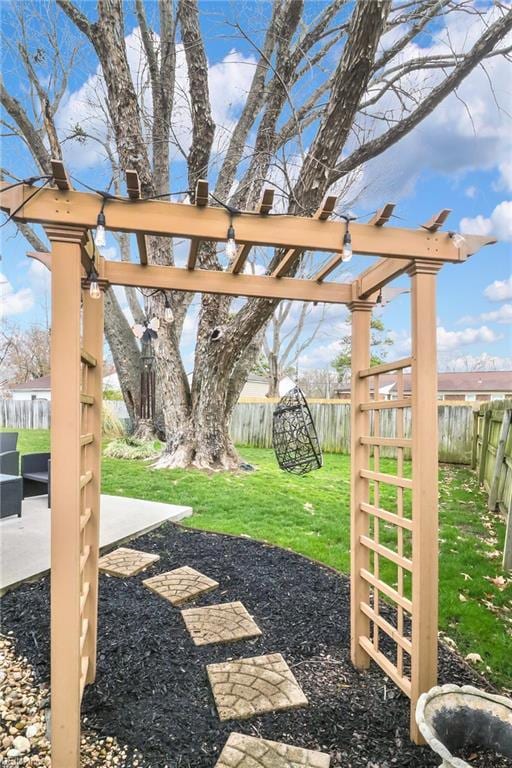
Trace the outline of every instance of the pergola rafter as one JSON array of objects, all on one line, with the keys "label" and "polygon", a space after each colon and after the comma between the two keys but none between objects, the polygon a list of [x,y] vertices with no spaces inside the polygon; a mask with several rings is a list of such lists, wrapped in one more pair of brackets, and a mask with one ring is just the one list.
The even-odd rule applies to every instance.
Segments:
[{"label": "pergola rafter", "polygon": [[[368,224],[350,222],[353,252],[380,258],[350,284],[324,280],[340,264],[346,223],[328,220],[337,200],[328,198],[312,218],[271,214],[273,190],[266,190],[257,212],[236,212],[236,238],[242,247],[227,271],[196,269],[199,242],[224,240],[233,212],[210,204],[207,181],[198,182],[192,205],[141,199],[138,177],[127,172],[128,199],[118,200],[73,190],[60,160],[54,164],[54,188],[35,189],[25,184],[7,190],[5,182],[0,184],[0,207],[17,221],[43,224],[51,242],[51,254],[30,253],[52,269],[52,767],[79,768],[80,704],[84,686],[95,678],[101,435],[101,361],[103,342],[103,302],[80,290],[93,266],[103,287],[109,284],[265,298],[346,304],[352,314],[351,503],[351,659],[362,670],[374,660],[411,700],[411,737],[418,742],[422,739],[414,720],[414,708],[419,695],[437,682],[437,440],[436,275],[443,264],[463,262],[493,238],[466,235],[462,242],[440,229],[448,213],[446,208],[419,229],[388,226],[394,205],[387,203]],[[412,357],[370,368],[371,318],[377,290],[405,272],[411,279]],[[103,205],[108,229],[136,234],[141,264],[101,259],[96,253],[89,236]],[[186,268],[149,264],[145,235],[186,238],[191,244]],[[242,274],[245,259],[253,246],[268,246],[284,252],[280,262],[271,275]],[[324,252],[330,256],[312,279],[285,276],[304,251]],[[397,377],[398,399],[391,404],[379,398],[379,376],[392,370]],[[380,413],[387,406],[397,409],[397,435],[383,438],[380,433]],[[380,470],[380,448],[389,445],[397,450],[396,475]],[[396,510],[384,509],[380,490],[390,485],[396,490]],[[395,544],[380,540],[380,522],[396,531]],[[404,397],[403,370],[412,370],[412,396]],[[395,643],[396,653],[390,656],[379,641],[383,632]],[[381,560],[396,568],[396,580],[384,579]],[[405,477],[404,450],[412,451],[412,477]],[[405,436],[404,410],[411,409],[412,436]],[[384,597],[388,605],[384,616],[381,610]]]}]

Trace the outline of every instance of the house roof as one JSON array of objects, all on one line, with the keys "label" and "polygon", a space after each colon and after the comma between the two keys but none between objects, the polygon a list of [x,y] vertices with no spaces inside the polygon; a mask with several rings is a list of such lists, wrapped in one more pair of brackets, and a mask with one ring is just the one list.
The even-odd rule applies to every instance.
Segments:
[{"label": "house roof", "polygon": [[51,378],[50,374],[45,376],[34,379],[18,384],[16,384],[10,387],[11,390],[20,391],[45,390],[51,390]]},{"label": "house roof", "polygon": [[[512,371],[468,371],[464,372],[438,372],[438,391],[443,392],[512,392]],[[393,390],[396,383],[396,374],[384,374],[379,377],[379,388],[381,392],[384,388]],[[406,373],[404,377],[404,390],[409,393],[411,389],[411,375]],[[339,386],[338,391],[345,392],[349,391],[350,384]]]}]

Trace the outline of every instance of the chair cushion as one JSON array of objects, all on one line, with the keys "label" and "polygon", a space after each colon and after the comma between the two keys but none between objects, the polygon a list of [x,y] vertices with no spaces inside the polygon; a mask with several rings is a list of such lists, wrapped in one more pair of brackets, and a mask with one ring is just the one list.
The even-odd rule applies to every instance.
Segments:
[{"label": "chair cushion", "polygon": [[23,476],[24,479],[30,480],[43,483],[48,483],[48,472],[36,472],[32,473],[25,473]]}]

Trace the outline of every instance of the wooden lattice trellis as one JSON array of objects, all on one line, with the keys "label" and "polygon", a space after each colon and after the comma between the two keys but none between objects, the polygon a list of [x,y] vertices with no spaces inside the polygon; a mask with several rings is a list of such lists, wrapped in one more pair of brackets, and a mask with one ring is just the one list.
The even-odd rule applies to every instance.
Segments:
[{"label": "wooden lattice trellis", "polygon": [[[95,268],[102,286],[115,285],[344,304],[352,311],[351,507],[351,652],[353,663],[363,670],[373,659],[411,700],[411,714],[419,695],[437,682],[437,400],[435,275],[445,262],[460,263],[493,239],[468,235],[460,244],[440,228],[448,213],[445,209],[417,230],[387,226],[393,207],[387,203],[368,224],[351,224],[354,253],[378,255],[379,259],[350,284],[325,281],[342,260],[344,224],[328,220],[336,201],[328,197],[313,217],[269,216],[273,200],[273,190],[265,189],[257,212],[236,214],[236,234],[240,247],[230,267],[222,272],[196,268],[200,241],[224,241],[228,219],[224,209],[209,206],[208,183],[199,181],[193,205],[141,200],[138,174],[127,172],[127,200],[108,200],[107,228],[136,234],[140,264],[104,260],[95,256],[88,231],[95,226],[101,202],[97,195],[74,191],[61,161],[53,161],[54,187],[36,191],[28,183],[12,188],[0,182],[0,208],[18,221],[43,224],[51,243],[51,253],[30,253],[52,269],[52,549],[51,626],[52,768],[78,768],[80,761],[80,703],[85,685],[95,680],[100,486],[103,298],[93,299],[80,283]],[[404,272],[411,277],[412,357],[370,369],[370,324],[379,289]],[[149,234],[189,238],[190,248],[186,268],[149,264],[145,238]],[[282,259],[270,275],[243,274],[248,255],[255,244],[282,249]],[[311,280],[285,276],[307,249],[333,254]],[[396,371],[399,398],[392,402],[379,400],[379,375]],[[396,437],[381,437],[381,413],[390,407],[398,410]],[[383,446],[397,448],[396,473],[390,472],[380,453]],[[412,369],[412,397],[406,401],[403,394],[403,369]],[[404,450],[412,450],[412,477],[405,476]],[[404,412],[411,409],[412,435],[406,436]],[[411,715],[411,737],[418,742],[422,740]]]}]

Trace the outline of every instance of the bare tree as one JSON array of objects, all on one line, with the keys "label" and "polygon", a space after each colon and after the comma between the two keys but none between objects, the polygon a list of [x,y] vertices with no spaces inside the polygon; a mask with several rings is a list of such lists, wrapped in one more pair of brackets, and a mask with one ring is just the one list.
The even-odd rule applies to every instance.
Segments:
[{"label": "bare tree", "polygon": [[[314,342],[321,328],[324,318],[323,307],[321,313],[315,318],[311,318],[313,307],[308,303],[301,303],[297,317],[292,315],[294,302],[289,301],[283,301],[277,307],[268,325],[267,332],[263,338],[263,350],[267,361],[269,385],[267,397],[277,397],[279,382],[285,375],[289,375],[296,367],[301,354]],[[286,325],[291,318],[292,322]]]},{"label": "bare tree", "polygon": [[34,325],[26,329],[14,324],[3,323],[0,332],[0,361],[2,369],[2,378],[0,382],[0,387],[7,390],[14,384],[21,383],[44,376],[50,373],[50,334],[47,328]]},{"label": "bare tree", "polygon": [[[159,0],[158,5],[137,0],[135,6],[149,78],[143,89],[138,88],[129,65],[125,36],[124,5],[121,0],[98,0],[96,11],[88,4],[87,15],[70,0],[58,0],[59,7],[95,54],[100,64],[106,92],[105,106],[120,174],[133,167],[138,172],[144,197],[168,192],[170,179],[169,148],[174,144],[187,159],[188,187],[193,190],[198,179],[215,173],[214,196],[243,210],[256,207],[264,184],[278,171],[284,179],[283,207],[290,213],[313,214],[328,191],[341,189],[362,164],[376,157],[409,133],[490,56],[509,53],[502,41],[512,27],[512,12],[497,3],[493,16],[485,18],[470,0],[354,0],[331,0],[322,6],[317,17],[306,24],[303,0],[278,0],[271,8],[261,40],[236,23],[229,30],[252,45],[256,58],[252,80],[237,122],[229,135],[223,127],[223,152],[217,154],[208,78],[208,62],[197,0]],[[238,456],[227,431],[231,413],[259,351],[262,331],[277,308],[278,301],[251,299],[236,307],[230,297],[205,295],[201,300],[192,384],[188,383],[179,348],[183,324],[192,297],[169,291],[175,320],[163,322],[157,364],[166,433],[166,452],[160,465],[228,469],[238,466]],[[475,43],[442,55],[407,56],[408,48],[449,14],[475,14],[475,22],[483,18],[482,33]],[[60,152],[51,122],[34,126],[23,107],[3,88],[0,97],[12,126],[29,146],[37,166],[46,168],[49,146]],[[183,149],[176,137],[173,108],[178,94],[186,97],[191,129],[190,147]],[[131,352],[128,334],[119,317],[110,344],[117,344],[119,359],[129,354],[134,362],[118,369],[122,382],[137,367],[135,351]],[[173,244],[164,238],[150,237],[148,244],[149,263],[174,264]],[[198,267],[221,270],[224,262],[213,243],[202,243],[198,256]],[[183,47],[188,76],[185,95],[176,83],[176,38]],[[158,293],[147,301],[147,312],[162,317],[165,297]],[[20,65],[33,88],[37,90],[21,51]],[[433,74],[412,86],[411,73]],[[273,253],[268,267],[273,270],[283,254]],[[297,173],[289,173],[290,157],[297,157]],[[106,312],[115,316],[117,309],[111,297]],[[301,262],[290,263],[288,275],[295,274]],[[219,326],[224,331],[220,343],[212,333]],[[328,65],[328,56],[337,61],[335,68]]]}]

